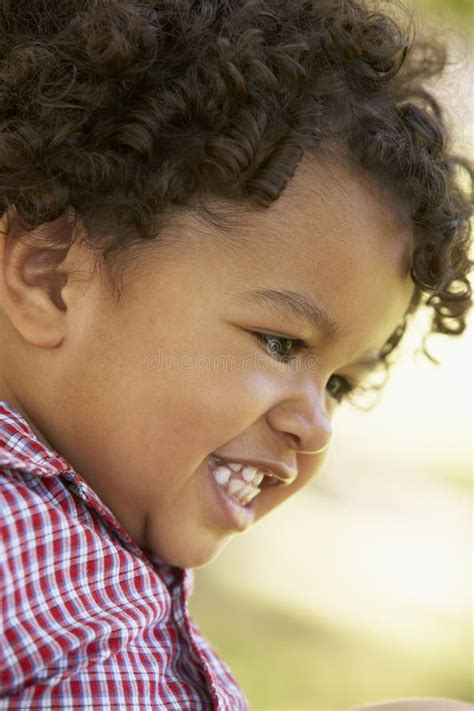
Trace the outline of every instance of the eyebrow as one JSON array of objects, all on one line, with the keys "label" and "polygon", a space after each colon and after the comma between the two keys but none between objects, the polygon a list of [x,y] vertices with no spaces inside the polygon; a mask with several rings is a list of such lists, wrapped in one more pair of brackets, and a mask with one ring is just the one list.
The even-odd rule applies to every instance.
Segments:
[{"label": "eyebrow", "polygon": [[324,334],[328,340],[332,340],[339,334],[340,330],[339,326],[324,309],[320,307],[310,299],[302,294],[288,290],[281,291],[269,289],[258,289],[238,294],[238,300],[245,303],[266,305],[278,315],[288,318],[293,319],[305,320],[310,326]]}]

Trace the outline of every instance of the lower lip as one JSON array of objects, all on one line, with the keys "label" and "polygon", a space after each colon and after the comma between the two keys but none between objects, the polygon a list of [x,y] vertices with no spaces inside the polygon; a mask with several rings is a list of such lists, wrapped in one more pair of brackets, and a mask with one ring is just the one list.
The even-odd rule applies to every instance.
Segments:
[{"label": "lower lip", "polygon": [[216,481],[206,460],[209,477],[211,481],[212,503],[213,518],[220,527],[229,530],[234,530],[242,532],[249,528],[255,522],[255,498],[245,506],[240,505],[226,493],[226,492]]}]

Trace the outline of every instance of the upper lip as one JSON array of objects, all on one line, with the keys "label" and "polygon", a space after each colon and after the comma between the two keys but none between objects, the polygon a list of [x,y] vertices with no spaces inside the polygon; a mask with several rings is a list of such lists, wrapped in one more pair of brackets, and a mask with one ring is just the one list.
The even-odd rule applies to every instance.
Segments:
[{"label": "upper lip", "polygon": [[230,463],[235,463],[257,467],[256,468],[264,474],[267,472],[272,475],[283,484],[288,485],[293,483],[296,479],[298,474],[296,470],[291,468],[286,465],[281,463],[258,459],[242,459],[238,457],[226,457],[216,454],[215,453],[214,457],[219,460]]}]

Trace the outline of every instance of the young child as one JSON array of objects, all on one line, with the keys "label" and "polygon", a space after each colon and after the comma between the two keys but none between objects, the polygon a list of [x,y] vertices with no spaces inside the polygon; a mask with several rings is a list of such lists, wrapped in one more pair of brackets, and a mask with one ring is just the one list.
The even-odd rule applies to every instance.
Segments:
[{"label": "young child", "polygon": [[0,693],[4,708],[175,709],[248,709],[245,693],[187,613],[193,569],[210,563],[228,542],[307,485],[322,468],[331,440],[331,422],[339,402],[368,387],[370,372],[387,367],[411,314],[423,304],[432,311],[432,331],[455,336],[464,330],[470,302],[469,203],[461,184],[473,174],[466,160],[451,153],[442,111],[426,87],[426,80],[443,69],[443,52],[430,45],[414,44],[404,16],[390,18],[388,2],[375,7],[360,0],[164,0],[4,0],[0,6],[0,215],[0,390],[1,614]]}]

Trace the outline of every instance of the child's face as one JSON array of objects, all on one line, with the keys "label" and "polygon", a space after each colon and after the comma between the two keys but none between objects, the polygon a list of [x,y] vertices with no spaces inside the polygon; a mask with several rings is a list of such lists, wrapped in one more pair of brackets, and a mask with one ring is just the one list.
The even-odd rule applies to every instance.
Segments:
[{"label": "child's face", "polygon": [[[267,210],[243,213],[233,233],[235,246],[213,239],[212,228],[193,233],[193,221],[189,219],[188,242],[162,264],[150,254],[140,267],[140,278],[128,286],[122,303],[116,304],[97,287],[96,274],[89,284],[71,281],[61,292],[68,311],[59,313],[65,334],[57,348],[25,347],[21,363],[37,375],[21,401],[43,437],[65,456],[97,492],[139,544],[172,565],[196,567],[211,561],[239,528],[227,525],[219,508],[207,462],[208,455],[216,452],[229,459],[259,459],[281,462],[298,471],[297,481],[287,486],[264,489],[253,501],[256,521],[310,482],[320,470],[327,451],[308,455],[329,445],[335,403],[327,389],[329,379],[336,373],[358,382],[367,374],[357,363],[375,355],[404,316],[414,287],[409,275],[411,241],[409,228],[399,222],[388,199],[370,190],[361,179],[336,166],[320,168],[305,160],[278,201]],[[303,321],[289,320],[252,298],[244,302],[238,296],[253,289],[286,290],[303,294],[329,313],[340,329],[332,339]],[[267,345],[251,333],[256,331],[306,340],[312,348],[298,352],[299,367],[277,363]],[[71,251],[71,265],[76,253],[83,269],[92,255],[77,243]]]}]

